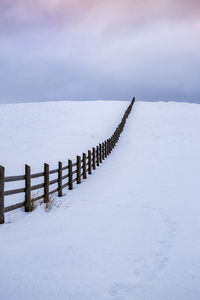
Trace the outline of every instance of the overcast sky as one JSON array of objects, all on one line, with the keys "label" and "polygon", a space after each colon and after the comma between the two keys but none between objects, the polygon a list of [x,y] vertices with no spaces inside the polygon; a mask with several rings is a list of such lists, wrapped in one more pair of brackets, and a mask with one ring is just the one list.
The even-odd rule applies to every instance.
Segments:
[{"label": "overcast sky", "polygon": [[150,100],[171,100],[200,102],[200,0],[0,0],[0,103],[30,101],[63,100],[81,100],[114,99],[128,100],[135,95],[137,99]]}]

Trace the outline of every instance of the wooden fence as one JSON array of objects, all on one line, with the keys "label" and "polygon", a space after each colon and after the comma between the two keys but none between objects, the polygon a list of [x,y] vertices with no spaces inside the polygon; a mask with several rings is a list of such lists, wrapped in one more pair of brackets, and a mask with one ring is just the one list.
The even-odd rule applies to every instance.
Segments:
[{"label": "wooden fence", "polygon": [[[25,174],[17,176],[5,176],[5,168],[0,165],[0,224],[3,224],[5,220],[4,215],[6,213],[24,206],[25,212],[31,212],[33,207],[33,202],[43,199],[45,203],[49,203],[50,195],[57,192],[59,197],[62,197],[64,188],[68,187],[68,189],[72,191],[74,183],[78,184],[82,183],[82,179],[86,179],[88,174],[92,174],[92,171],[104,161],[110,154],[118,141],[130,112],[135,101],[134,97],[130,104],[126,110],[120,123],[111,137],[90,150],[86,153],[82,153],[82,157],[78,155],[74,163],[70,160],[68,160],[68,164],[64,166],[62,162],[58,162],[58,168],[56,169],[50,170],[49,165],[45,163],[43,172],[31,174],[31,167],[25,164]],[[20,193],[24,193],[25,197],[24,201],[13,205],[5,206],[5,197]],[[5,190],[5,183],[12,182],[16,182],[19,181],[24,181],[25,187],[11,190]],[[31,193],[32,191],[36,191],[41,189],[45,190],[42,195],[32,198]],[[40,178],[44,178],[43,183],[32,185],[31,180],[35,178]],[[50,180],[50,174],[57,174],[57,179]],[[57,184],[56,188],[50,191],[50,186]]]}]

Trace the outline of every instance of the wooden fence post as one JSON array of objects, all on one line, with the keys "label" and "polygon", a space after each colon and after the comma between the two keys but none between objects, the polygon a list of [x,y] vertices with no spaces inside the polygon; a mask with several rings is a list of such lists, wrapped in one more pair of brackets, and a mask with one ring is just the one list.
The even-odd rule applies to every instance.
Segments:
[{"label": "wooden fence post", "polygon": [[104,141],[102,144],[102,160],[106,159],[105,158],[105,152]]},{"label": "wooden fence post", "polygon": [[122,122],[120,122],[119,131],[119,136],[121,134],[123,129],[122,126]]},{"label": "wooden fence post", "polygon": [[112,134],[111,141],[111,153],[114,147],[114,138]]},{"label": "wooden fence post", "polygon": [[49,202],[49,165],[45,163],[44,166],[44,202],[47,203]]},{"label": "wooden fence post", "polygon": [[91,176],[92,172],[92,165],[91,156],[91,152],[92,151],[88,150],[88,174],[90,174]]},{"label": "wooden fence post", "polygon": [[79,156],[77,156],[77,184],[80,184],[81,182],[81,157]]},{"label": "wooden fence post", "polygon": [[70,160],[68,160],[68,185],[69,183],[68,187],[70,191],[71,190],[73,189],[73,181],[72,166],[72,161]]},{"label": "wooden fence post", "polygon": [[117,126],[117,143],[119,139],[119,128]]},{"label": "wooden fence post", "polygon": [[109,157],[110,151],[110,139],[107,139],[107,154]]},{"label": "wooden fence post", "polygon": [[62,172],[63,174],[62,169],[62,162],[58,162],[58,197],[62,197],[63,193],[62,192]]},{"label": "wooden fence post", "polygon": [[110,155],[111,151],[111,141],[109,137],[108,142],[108,155]]},{"label": "wooden fence post", "polygon": [[5,222],[4,217],[4,193],[5,177],[5,168],[1,166],[0,167],[0,224],[3,224]]},{"label": "wooden fence post", "polygon": [[30,166],[26,165],[25,166],[25,202],[24,204],[25,208],[25,212],[31,212],[33,209],[33,207],[31,203],[31,170]]},{"label": "wooden fence post", "polygon": [[92,160],[93,170],[97,169],[96,168],[96,152],[95,154],[96,150],[93,146],[92,151],[92,157],[93,155]]},{"label": "wooden fence post", "polygon": [[109,140],[108,138],[106,142],[107,144],[107,156],[109,156]]},{"label": "wooden fence post", "polygon": [[87,154],[83,153],[83,179],[87,179],[87,174],[86,161],[86,155]]},{"label": "wooden fence post", "polygon": [[99,166],[99,146],[96,147],[96,152],[97,162],[97,166]]},{"label": "wooden fence post", "polygon": [[102,163],[102,146],[103,145],[99,144],[99,162]]},{"label": "wooden fence post", "polygon": [[104,144],[105,150],[105,154],[104,155],[106,159],[107,157],[107,141],[105,141]]}]

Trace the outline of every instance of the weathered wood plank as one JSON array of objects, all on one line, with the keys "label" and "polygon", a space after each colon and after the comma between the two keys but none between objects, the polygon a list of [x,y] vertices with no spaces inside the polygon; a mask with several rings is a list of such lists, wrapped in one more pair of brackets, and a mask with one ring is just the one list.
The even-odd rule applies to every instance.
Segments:
[{"label": "weathered wood plank", "polygon": [[44,172],[40,172],[40,173],[31,174],[31,179],[42,177],[44,176]]},{"label": "weathered wood plank", "polygon": [[49,181],[49,185],[54,185],[52,184],[58,183],[58,179],[54,179],[54,180]]},{"label": "weathered wood plank", "polygon": [[25,180],[25,175],[21,175],[17,176],[9,176],[5,177],[5,182],[13,182],[23,180]]},{"label": "weathered wood plank", "polygon": [[50,170],[49,173],[49,174],[53,174],[58,173],[58,169],[52,169],[54,170]]},{"label": "weathered wood plank", "polygon": [[6,213],[14,210],[20,208],[24,207],[24,202],[20,202],[22,203],[16,203],[18,204],[11,205],[7,207],[5,207],[4,212]]},{"label": "weathered wood plank", "polygon": [[68,182],[63,185],[62,186],[63,189],[68,186],[69,186],[69,183]]},{"label": "weathered wood plank", "polygon": [[40,196],[33,198],[32,199],[33,202],[43,199],[44,199],[44,195],[40,195]]},{"label": "weathered wood plank", "polygon": [[58,192],[58,188],[55,189],[49,192],[49,195],[51,195],[57,192]]},{"label": "weathered wood plank", "polygon": [[64,166],[66,167],[62,167],[62,169],[63,171],[68,169],[68,166]]},{"label": "weathered wood plank", "polygon": [[62,180],[66,179],[67,177],[68,179],[68,174],[63,176],[62,175]]},{"label": "weathered wood plank", "polygon": [[40,183],[42,184],[38,184],[31,186],[31,191],[39,189],[44,187],[44,183]]},{"label": "weathered wood plank", "polygon": [[25,188],[18,188],[20,189],[16,189],[7,191],[4,192],[4,196],[7,196],[21,193],[25,192]]}]

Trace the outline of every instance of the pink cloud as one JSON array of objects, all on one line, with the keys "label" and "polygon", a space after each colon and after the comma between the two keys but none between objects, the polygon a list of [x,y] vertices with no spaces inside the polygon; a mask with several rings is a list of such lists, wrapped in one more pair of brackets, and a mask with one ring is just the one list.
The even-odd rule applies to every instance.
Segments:
[{"label": "pink cloud", "polygon": [[58,27],[75,26],[85,22],[89,26],[95,26],[96,23],[103,22],[106,28],[137,26],[147,24],[159,19],[171,19],[175,20],[180,19],[191,19],[191,20],[199,18],[200,10],[200,0],[140,0],[89,0],[37,0],[33,1],[25,0],[1,0],[0,7],[0,18],[1,32],[5,32],[21,30],[25,30],[30,27]]}]

